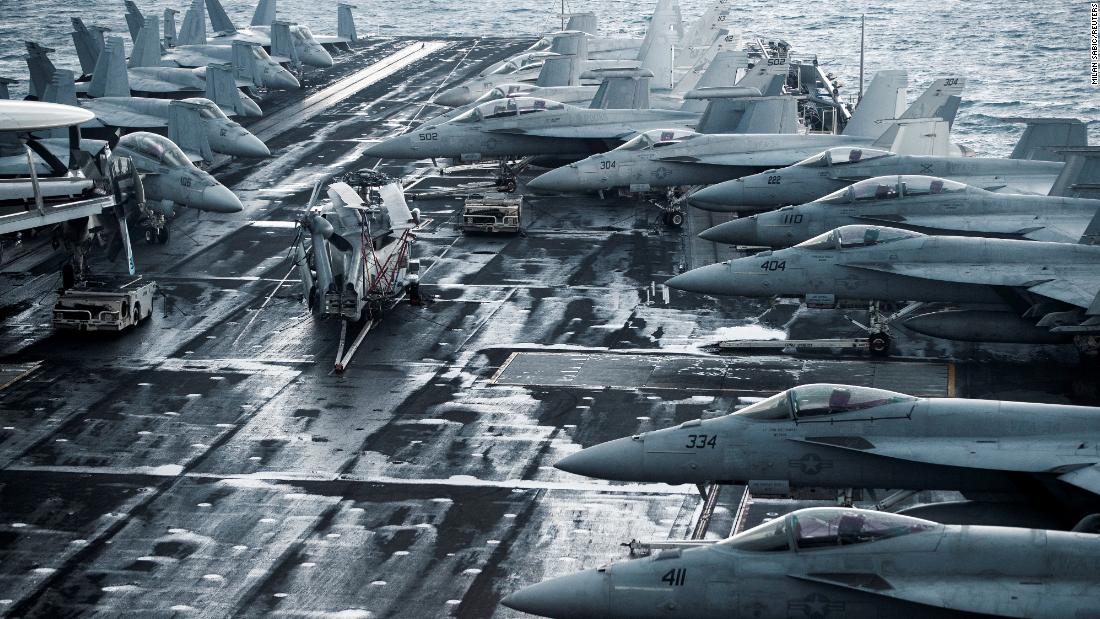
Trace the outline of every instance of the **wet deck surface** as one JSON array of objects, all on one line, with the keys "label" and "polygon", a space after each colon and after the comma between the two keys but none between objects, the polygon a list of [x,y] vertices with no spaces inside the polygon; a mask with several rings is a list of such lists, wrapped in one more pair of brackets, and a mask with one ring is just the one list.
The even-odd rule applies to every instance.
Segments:
[{"label": "wet deck surface", "polygon": [[[1096,402],[1095,381],[1071,364],[1068,350],[956,346],[901,334],[902,361],[816,357],[714,355],[711,345],[737,336],[835,337],[859,335],[839,313],[671,292],[666,303],[658,284],[681,269],[725,257],[691,237],[692,218],[682,231],[664,228],[653,206],[624,199],[528,197],[521,236],[463,236],[455,230],[458,199],[413,201],[430,220],[414,251],[422,261],[424,306],[398,305],[371,334],[343,375],[332,371],[340,327],[312,319],[298,301],[297,281],[286,258],[298,216],[316,178],[376,163],[361,154],[368,144],[436,111],[423,103],[442,86],[530,43],[522,40],[458,40],[270,138],[271,160],[225,163],[217,175],[241,197],[246,211],[231,215],[185,214],[175,221],[169,245],[136,247],[138,268],[164,290],[150,324],[117,336],[55,333],[48,327],[58,258],[43,243],[5,254],[0,300],[0,614],[29,617],[65,616],[514,617],[498,600],[520,586],[624,557],[621,541],[686,538],[700,501],[693,487],[610,485],[553,470],[557,459],[598,442],[729,411],[745,401],[806,382],[830,379],[928,394],[1081,403]],[[308,81],[309,92],[265,101],[265,109],[282,109],[410,44],[408,40],[375,40],[338,59],[338,66]],[[424,179],[416,188],[429,193],[485,183],[489,170],[468,170]],[[725,488],[707,536],[718,537],[732,529],[741,493]],[[427,162],[380,167],[394,175],[423,174]],[[782,509],[762,501],[749,506],[749,522]],[[119,270],[98,257],[95,269]]]}]

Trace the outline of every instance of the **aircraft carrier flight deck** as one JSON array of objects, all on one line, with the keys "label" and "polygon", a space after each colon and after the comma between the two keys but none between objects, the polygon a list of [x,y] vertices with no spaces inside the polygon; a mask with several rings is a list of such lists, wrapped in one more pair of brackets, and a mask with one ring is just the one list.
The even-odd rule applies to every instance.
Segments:
[{"label": "aircraft carrier flight deck", "polygon": [[[725,414],[799,384],[832,383],[880,388],[911,395],[1092,405],[1100,403],[1094,365],[1081,364],[1072,345],[963,344],[894,329],[889,359],[844,346],[797,351],[774,340],[860,340],[867,308],[820,310],[760,299],[706,296],[666,288],[665,280],[699,267],[749,254],[739,248],[700,240],[697,233],[733,218],[733,214],[687,209],[682,227],[669,226],[651,200],[620,194],[565,196],[530,192],[524,184],[539,172],[521,169],[515,195],[524,197],[519,234],[465,234],[461,229],[464,199],[491,186],[498,169],[492,162],[438,168],[430,159],[405,163],[365,153],[379,139],[405,132],[445,110],[429,102],[438,92],[530,47],[535,38],[374,38],[358,41],[329,68],[306,71],[301,90],[269,93],[260,103],[265,116],[240,122],[271,149],[268,159],[219,159],[209,171],[244,205],[240,213],[181,212],[172,222],[170,242],[132,246],[139,278],[158,284],[150,318],[121,334],[60,331],[50,321],[64,255],[45,234],[3,248],[0,284],[0,616],[229,617],[522,617],[500,599],[540,580],[626,559],[630,540],[720,539],[806,505],[837,505],[836,492],[816,488],[782,499],[755,498],[740,485],[678,485],[607,482],[567,473],[552,466],[566,456],[613,439]],[[417,293],[392,299],[359,340],[360,322],[316,318],[305,305],[293,247],[316,182],[365,168],[400,179],[410,208],[420,209],[411,257],[420,264]],[[126,267],[90,253],[87,274],[118,276]],[[735,342],[769,342],[752,351]],[[874,503],[874,497],[856,495],[855,505]],[[925,501],[952,494],[924,492]]]}]

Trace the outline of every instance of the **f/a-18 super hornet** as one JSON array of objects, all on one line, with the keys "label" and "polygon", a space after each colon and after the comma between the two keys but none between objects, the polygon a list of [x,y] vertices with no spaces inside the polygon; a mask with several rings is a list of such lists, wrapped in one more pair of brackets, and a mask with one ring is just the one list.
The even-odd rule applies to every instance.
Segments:
[{"label": "f/a-18 super hornet", "polygon": [[[240,40],[232,41],[226,44],[211,44],[206,42],[205,25],[205,8],[202,0],[194,0],[176,38],[176,45],[160,56],[160,65],[171,67],[204,67],[208,65],[229,63],[234,66],[237,78],[241,79],[241,71],[246,67],[251,68],[250,78],[256,86],[271,89],[298,89],[301,85],[291,72],[277,62],[257,43]],[[137,41],[138,31],[145,20],[132,2],[127,2],[128,20],[133,40]],[[246,56],[251,56],[251,60],[246,60]]]},{"label": "f/a-18 super hornet", "polygon": [[[229,115],[248,117],[261,117],[262,112],[257,103],[237,86],[252,87],[256,85],[252,80],[254,59],[251,54],[240,54],[238,59],[248,64],[239,71],[231,64],[218,64],[195,68],[171,67],[159,66],[161,51],[159,17],[148,17],[140,29],[127,65],[128,82],[132,92],[141,95],[155,95],[202,96],[215,102]],[[91,78],[105,44],[102,37],[103,29],[92,29],[85,26],[80,18],[71,18],[73,29],[72,35],[84,76],[77,83],[77,92],[87,94]],[[38,57],[35,61],[43,65],[40,75],[51,75],[54,70],[46,54],[52,49],[35,46],[29,53]],[[32,87],[32,94],[37,94]]]},{"label": "f/a-18 super hornet", "polygon": [[[656,127],[670,133],[689,128],[717,131],[737,131],[739,124],[758,126],[762,132],[777,133],[784,126],[793,125],[793,99],[786,97],[761,102],[745,94],[760,94],[760,89],[785,79],[787,63],[781,58],[770,67],[762,66],[743,78],[732,88],[697,89],[686,97],[679,110],[583,108],[538,98],[516,97],[486,102],[441,123],[430,122],[408,133],[387,139],[368,148],[367,155],[393,159],[452,158],[464,161],[544,155],[580,156],[604,150]],[[740,99],[751,100],[762,108],[760,113],[749,113]],[[700,115],[696,98],[711,101]],[[722,102],[731,100],[743,108],[736,113]]]},{"label": "f/a-18 super hornet", "polygon": [[314,35],[313,39],[328,49],[341,49],[346,50],[350,49],[350,45],[359,42],[353,16],[351,9],[356,6],[342,2],[337,2],[337,27],[335,35]]},{"label": "f/a-18 super hornet", "polygon": [[[876,223],[928,233],[986,236],[1074,243],[1079,239],[1100,208],[1100,200],[1060,196],[1080,183],[1069,174],[1079,174],[1089,166],[1075,164],[1063,167],[1064,174],[1053,184],[1051,196],[996,193],[942,178],[915,175],[885,176],[864,180],[809,203],[735,219],[704,231],[698,236],[709,241],[747,246],[787,247],[843,225]],[[1100,152],[1086,150],[1082,152],[1071,151],[1070,158],[1100,158]]]},{"label": "f/a-18 super hornet", "polygon": [[762,209],[809,202],[861,180],[880,176],[916,174],[943,178],[1001,193],[1047,193],[1062,167],[1063,156],[1056,151],[1062,148],[1087,146],[1086,126],[1079,119],[1015,119],[1028,125],[1009,158],[957,157],[909,153],[904,154],[871,148],[838,147],[810,157],[791,166],[770,170],[703,188],[691,194],[688,199],[692,205],[705,210],[729,212]]},{"label": "f/a-18 super hornet", "polygon": [[769,619],[844,617],[850,619],[1000,617],[1054,619],[1097,616],[1100,591],[1095,585],[1095,571],[1100,568],[1100,537],[1089,520],[1072,532],[1002,527],[945,525],[922,519],[890,513],[839,507],[823,507],[798,510],[718,542],[666,549],[644,558],[624,561],[555,578],[519,590],[502,599],[503,606],[536,615],[564,619],[626,618],[635,619],[759,617]]},{"label": "f/a-18 super hornet", "polygon": [[112,152],[112,157],[128,157],[140,175],[144,194],[142,212],[128,214],[128,221],[139,215],[144,219],[146,242],[164,244],[169,240],[169,221],[176,213],[176,205],[212,213],[232,213],[241,211],[243,207],[238,197],[207,172],[196,167],[176,144],[164,136],[147,132],[135,132],[121,136]]},{"label": "f/a-18 super hornet", "polygon": [[386,305],[407,291],[414,297],[419,275],[419,263],[409,257],[415,237],[414,232],[419,225],[419,212],[408,209],[400,183],[372,170],[362,170],[327,187],[328,204],[319,203],[324,181],[315,184],[308,208],[299,222],[299,232],[293,246],[295,261],[301,277],[302,297],[314,315],[320,317],[336,316],[351,321],[367,321],[379,318]]},{"label": "f/a-18 super hornet", "polygon": [[[867,225],[846,225],[785,249],[771,251],[698,268],[671,278],[667,283],[671,288],[704,294],[758,297],[799,297],[816,306],[833,306],[844,300],[955,303],[1005,308],[1009,311],[985,312],[979,322],[962,321],[962,329],[954,315],[921,315],[925,334],[969,341],[979,335],[993,342],[1043,343],[1054,337],[1072,340],[1084,355],[1095,355],[1100,349],[1100,227],[1100,216],[1093,217],[1078,244],[960,236],[931,236],[894,227]],[[870,343],[874,351],[884,355],[889,345],[888,331],[873,330]],[[1082,184],[1068,192],[1075,197],[1095,191],[1095,184]],[[1095,178],[1097,159],[1082,159],[1080,164],[1093,166],[1084,178]]]},{"label": "f/a-18 super hornet", "polygon": [[[77,102],[72,71],[56,69],[49,80],[52,84],[43,97],[47,101],[83,106],[96,114],[96,118],[85,124],[85,128],[121,129],[125,130],[167,128],[170,138],[195,157],[210,160],[213,152],[234,156],[251,157],[265,157],[271,154],[265,144],[247,130],[228,118],[214,102],[204,98],[192,98],[176,100],[131,97],[124,57],[124,47],[121,37],[109,37],[88,88],[88,93],[96,98]],[[32,76],[42,70],[42,65],[28,58]]]},{"label": "f/a-18 super hornet", "polygon": [[923,398],[867,387],[827,384],[797,386],[725,416],[686,422],[678,426],[639,434],[588,447],[559,461],[555,467],[571,473],[609,480],[679,484],[727,483],[749,485],[754,495],[788,495],[791,488],[846,488],[960,491],[968,500],[922,505],[913,512],[943,522],[1069,528],[1100,506],[1100,409],[1078,406],[951,398]]},{"label": "f/a-18 super hornet", "polygon": [[260,44],[266,48],[274,55],[312,67],[327,68],[333,66],[333,59],[321,43],[315,40],[308,26],[285,22],[289,39],[285,48],[280,44],[274,27],[278,22],[276,15],[276,0],[259,0],[249,27],[241,28],[234,25],[219,0],[205,0],[205,4],[215,35],[206,41],[211,44],[226,44],[238,40]]},{"label": "f/a-18 super hornet", "polygon": [[575,192],[595,191],[632,187],[644,190],[656,187],[690,186],[716,183],[781,165],[788,165],[835,146],[887,146],[893,143],[897,129],[907,119],[940,119],[953,121],[964,82],[963,78],[940,79],[899,117],[898,108],[904,101],[906,74],[902,71],[882,71],[877,74],[868,88],[868,95],[859,104],[841,134],[792,134],[788,135],[700,133],[682,135],[676,143],[664,144],[660,149],[638,149],[631,143],[548,172],[530,181],[527,186],[542,191]]}]

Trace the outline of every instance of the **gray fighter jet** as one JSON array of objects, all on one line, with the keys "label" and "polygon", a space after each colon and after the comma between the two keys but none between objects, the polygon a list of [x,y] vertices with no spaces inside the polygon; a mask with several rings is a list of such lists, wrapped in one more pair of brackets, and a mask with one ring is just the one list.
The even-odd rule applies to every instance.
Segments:
[{"label": "gray fighter jet", "polygon": [[[851,224],[878,223],[927,233],[987,236],[1073,243],[1080,238],[1100,207],[1100,200],[1080,198],[995,193],[953,181],[929,176],[904,175],[880,177],[864,180],[809,203],[735,219],[703,231],[699,236],[706,240],[737,245],[779,248],[788,247],[832,229]],[[1054,183],[1054,187],[1066,188],[1077,184],[1072,178]],[[1075,166],[1066,166],[1067,171],[1080,170]],[[1089,156],[1098,157],[1100,153],[1090,152]]]},{"label": "gray fighter jet", "polygon": [[277,22],[276,15],[276,0],[259,0],[250,27],[239,28],[233,24],[219,0],[205,0],[205,4],[215,35],[204,42],[211,44],[230,44],[237,40],[256,43],[265,47],[274,55],[297,61],[304,65],[321,68],[327,68],[333,66],[333,59],[326,49],[315,40],[308,26],[288,23],[289,47],[286,51],[278,49],[274,27]]},{"label": "gray fighter jet", "polygon": [[[177,44],[160,57],[160,65],[165,66],[190,67],[204,67],[211,64],[231,63],[238,73],[248,68],[252,73],[249,77],[256,86],[272,89],[299,89],[301,84],[293,74],[277,62],[257,43],[239,40],[223,45],[205,43],[205,13],[204,0],[193,0],[176,39]],[[132,37],[137,40],[136,30],[133,30],[133,23],[143,23],[144,19],[138,12],[131,21]],[[127,11],[138,11],[133,2],[127,2]]]},{"label": "gray fighter jet", "polygon": [[600,191],[621,187],[644,191],[652,188],[712,184],[782,165],[789,165],[834,146],[866,147],[871,146],[888,147],[896,136],[894,127],[904,124],[905,119],[940,119],[953,121],[964,82],[963,78],[938,79],[899,119],[896,102],[903,100],[906,77],[903,71],[885,71],[877,73],[868,89],[869,95],[857,107],[842,134],[795,134],[782,136],[749,134],[733,135],[721,133],[686,135],[675,144],[667,144],[658,149],[645,149],[629,143],[609,152],[601,153],[546,173],[528,182],[527,187],[543,191],[570,192]]},{"label": "gray fighter jet", "polygon": [[164,136],[147,132],[133,132],[121,137],[112,151],[112,155],[130,157],[141,176],[146,200],[154,207],[159,206],[164,215],[175,214],[174,204],[202,211],[221,213],[240,212],[243,208],[239,198],[207,172],[196,167],[176,144]]},{"label": "gray fighter jet", "polygon": [[638,434],[589,447],[558,462],[555,467],[571,473],[609,480],[679,484],[730,483],[748,485],[755,495],[788,495],[791,488],[855,488],[911,490],[955,490],[979,500],[933,504],[923,511],[938,521],[1069,528],[1084,516],[1100,508],[1100,408],[952,398],[920,398],[874,388],[813,383],[792,388],[726,416],[686,422],[675,427]]},{"label": "gray fighter jet", "polygon": [[[204,159],[212,159],[210,151],[233,156],[252,157],[266,157],[271,155],[265,144],[247,130],[228,118],[214,102],[204,98],[174,100],[130,97],[127,70],[124,63],[124,47],[121,37],[110,37],[100,58],[87,94],[98,98],[78,102],[73,84],[73,75],[71,71],[57,69],[51,78],[53,88],[44,93],[43,100],[84,107],[96,113],[96,119],[84,124],[84,128],[135,129],[168,128],[170,137],[186,150]],[[178,116],[184,108],[197,108],[197,116]],[[33,78],[42,69],[38,63],[29,62]],[[197,140],[206,146],[195,149],[189,148]],[[177,115],[177,122],[171,122],[173,115]],[[201,138],[190,134],[201,133]]]},{"label": "gray fighter jet", "polygon": [[946,525],[896,514],[839,507],[799,509],[720,542],[693,547],[667,549],[645,558],[619,562],[542,582],[520,590],[502,599],[503,606],[537,615],[558,618],[624,618],[635,619],[756,617],[770,619],[845,617],[849,619],[906,618],[1015,617],[1041,619],[1095,616],[1100,603],[1100,588],[1095,587],[1095,573],[1100,567],[1100,535],[1095,535],[1090,522],[1082,521],[1079,533],[1018,528]]},{"label": "gray fighter jet", "polygon": [[[160,29],[158,17],[146,18],[137,37],[127,67],[128,79],[131,91],[143,95],[165,95],[202,96],[215,102],[228,114],[246,117],[261,117],[262,112],[257,103],[237,87],[242,86],[251,87],[255,85],[251,79],[237,81],[236,74],[251,76],[254,58],[250,54],[245,56],[249,66],[238,72],[231,64],[221,64],[198,68],[160,67]],[[71,18],[73,29],[72,35],[83,73],[88,77],[93,74],[104,46],[102,33],[105,29],[86,27],[80,18]],[[35,46],[36,62],[43,63],[42,75],[52,74],[54,70],[46,54],[52,49]],[[90,81],[77,81],[77,93],[87,93]]]},{"label": "gray fighter jet", "polygon": [[[987,305],[1012,309],[1003,313],[1005,335],[995,341],[1039,342],[1053,333],[1072,337],[1082,354],[1095,355],[1100,349],[1100,245],[1100,217],[1093,217],[1078,244],[955,236],[930,236],[908,230],[883,226],[849,225],[827,232],[787,249],[766,252],[694,269],[667,280],[670,288],[705,294],[757,297],[799,297],[813,305],[830,307],[843,300],[936,302]],[[881,355],[889,348],[889,334],[875,332],[870,346]],[[1021,317],[1030,321],[1030,330],[1019,324]]]},{"label": "gray fighter jet", "polygon": [[1017,119],[1029,124],[1009,158],[951,157],[896,153],[878,149],[839,147],[810,157],[791,166],[770,170],[703,188],[688,196],[689,203],[701,209],[726,212],[753,210],[808,202],[863,179],[896,174],[917,174],[944,178],[1003,193],[1047,193],[1061,168],[1062,157],[1053,150],[1059,148],[1087,146],[1086,125],[1077,119]]}]

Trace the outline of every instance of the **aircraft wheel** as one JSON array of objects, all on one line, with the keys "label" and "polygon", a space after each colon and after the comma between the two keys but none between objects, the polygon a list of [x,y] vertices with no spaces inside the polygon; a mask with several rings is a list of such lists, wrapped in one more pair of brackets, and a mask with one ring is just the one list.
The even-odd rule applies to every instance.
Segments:
[{"label": "aircraft wheel", "polygon": [[157,241],[157,236],[156,231],[152,229],[145,230],[145,240],[147,244],[155,244]]},{"label": "aircraft wheel", "polygon": [[875,333],[870,336],[869,341],[869,348],[872,356],[881,357],[885,357],[889,355],[890,349],[890,339],[888,335],[881,333]]},{"label": "aircraft wheel", "polygon": [[141,314],[142,309],[139,302],[135,303],[132,309],[132,315],[135,326],[141,324],[143,319],[142,312]]},{"label": "aircraft wheel", "polygon": [[168,226],[164,226],[157,231],[157,244],[167,244],[170,238],[170,232]]},{"label": "aircraft wheel", "polygon": [[668,214],[668,222],[670,226],[678,228],[683,225],[684,217],[682,213],[678,212],[673,212]]},{"label": "aircraft wheel", "polygon": [[510,180],[503,183],[502,188],[505,193],[511,193],[515,192],[516,188],[516,183],[514,180]]}]

